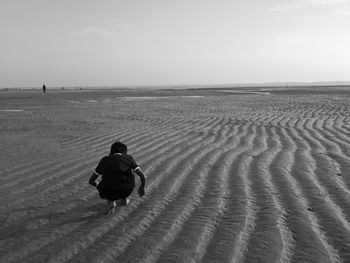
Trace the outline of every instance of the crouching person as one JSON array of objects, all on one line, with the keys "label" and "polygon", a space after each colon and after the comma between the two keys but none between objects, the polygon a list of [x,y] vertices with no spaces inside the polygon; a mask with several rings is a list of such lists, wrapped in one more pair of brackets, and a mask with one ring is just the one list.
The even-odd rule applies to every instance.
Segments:
[{"label": "crouching person", "polygon": [[[89,184],[95,186],[99,192],[100,197],[107,200],[109,207],[106,214],[113,213],[116,206],[116,201],[119,200],[122,204],[127,205],[130,201],[129,195],[130,196],[135,186],[135,182],[134,171],[140,178],[141,184],[138,190],[139,197],[142,197],[145,193],[145,175],[135,161],[132,156],[127,154],[127,146],[118,141],[112,144],[109,156],[106,156],[102,158],[89,180]],[[100,175],[102,179],[99,183],[97,180]]]}]

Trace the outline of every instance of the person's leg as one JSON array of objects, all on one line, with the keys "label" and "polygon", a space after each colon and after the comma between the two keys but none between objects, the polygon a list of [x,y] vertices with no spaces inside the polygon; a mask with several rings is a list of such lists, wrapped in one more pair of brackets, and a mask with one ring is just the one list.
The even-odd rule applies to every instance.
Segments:
[{"label": "person's leg", "polygon": [[103,189],[103,196],[107,199],[109,210],[108,208],[107,214],[113,213],[115,210],[116,206],[120,206],[127,205],[129,204],[130,200],[129,196],[131,195],[133,188],[133,186],[128,184],[124,184],[126,185],[123,185],[118,188],[111,189],[107,188]]},{"label": "person's leg", "polygon": [[130,196],[126,197],[121,199],[121,205],[128,205],[130,202]]},{"label": "person's leg", "polygon": [[122,205],[128,205],[130,202],[130,196],[133,190],[133,187],[130,185],[125,185],[122,190],[121,192],[122,200]]},{"label": "person's leg", "polygon": [[116,205],[115,201],[110,198],[110,194],[108,190],[103,185],[103,183],[100,183],[97,187],[97,189],[101,198],[107,200],[108,209],[107,210],[105,213],[105,214],[109,214],[114,213]]},{"label": "person's leg", "polygon": [[101,183],[103,182],[99,183],[97,187],[96,187],[99,193],[100,198],[103,199],[107,200],[108,202],[108,197],[107,197],[105,192],[106,192],[104,188],[105,188],[103,183]]},{"label": "person's leg", "polygon": [[114,213],[116,205],[116,202],[115,201],[107,200],[108,206],[108,211],[107,209],[106,214],[109,214]]},{"label": "person's leg", "polygon": [[107,200],[108,206],[111,207],[116,207],[116,201]]}]

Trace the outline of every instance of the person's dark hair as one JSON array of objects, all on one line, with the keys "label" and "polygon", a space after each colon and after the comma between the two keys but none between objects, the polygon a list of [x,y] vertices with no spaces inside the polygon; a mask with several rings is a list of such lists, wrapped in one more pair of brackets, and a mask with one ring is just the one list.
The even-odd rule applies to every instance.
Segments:
[{"label": "person's dark hair", "polygon": [[113,143],[110,150],[110,155],[112,155],[116,153],[126,154],[127,152],[127,146],[124,144],[118,141],[117,141]]}]

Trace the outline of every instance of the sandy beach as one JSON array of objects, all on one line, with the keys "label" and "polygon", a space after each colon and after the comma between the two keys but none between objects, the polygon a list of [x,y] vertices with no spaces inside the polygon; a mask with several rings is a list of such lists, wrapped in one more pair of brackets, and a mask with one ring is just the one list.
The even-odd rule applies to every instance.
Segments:
[{"label": "sandy beach", "polygon": [[[338,89],[330,87],[308,88],[272,89],[261,88],[238,90],[223,89],[145,90],[130,89],[120,90],[49,90],[45,95],[39,90],[0,91],[0,262],[267,262],[350,262],[350,91],[345,88]],[[107,205],[88,181],[99,160],[109,152],[109,147],[116,139],[128,144],[129,151],[147,175],[146,195],[141,199],[134,190],[130,205],[118,207],[113,215],[103,215]]]}]

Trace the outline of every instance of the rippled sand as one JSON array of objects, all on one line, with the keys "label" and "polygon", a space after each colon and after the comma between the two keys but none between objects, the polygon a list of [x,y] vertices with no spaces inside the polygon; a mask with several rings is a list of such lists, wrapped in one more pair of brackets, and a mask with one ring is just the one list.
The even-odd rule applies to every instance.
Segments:
[{"label": "rippled sand", "polygon": [[[345,92],[328,92],[323,89],[319,92],[274,92],[246,91],[239,93],[198,90],[188,91],[98,91],[84,92],[74,91],[38,93],[32,91],[0,92],[0,204],[0,262],[269,262],[350,262],[350,95]],[[110,144],[118,138],[129,146],[129,151],[148,176],[146,196],[141,199],[135,193],[129,206],[118,207],[114,214],[105,216],[106,205],[87,181],[101,157],[108,153]]]}]

